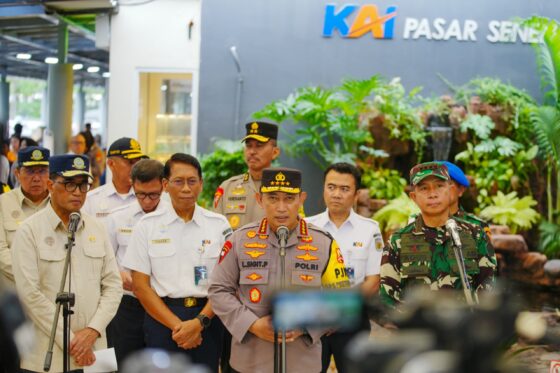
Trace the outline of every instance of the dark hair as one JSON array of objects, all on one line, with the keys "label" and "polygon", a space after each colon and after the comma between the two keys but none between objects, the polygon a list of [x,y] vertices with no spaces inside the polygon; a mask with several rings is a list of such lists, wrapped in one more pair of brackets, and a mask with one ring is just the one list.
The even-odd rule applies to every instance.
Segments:
[{"label": "dark hair", "polygon": [[89,152],[94,144],[94,139],[90,132],[82,131],[77,134],[77,135],[82,136],[84,139],[86,148],[85,153],[89,153]]},{"label": "dark hair", "polygon": [[131,178],[133,183],[137,181],[144,183],[149,182],[156,179],[162,180],[163,176],[163,171],[164,167],[162,163],[154,159],[143,159],[133,165],[131,172]]},{"label": "dark hair", "polygon": [[164,166],[163,176],[167,179],[170,177],[171,171],[171,166],[175,163],[181,163],[185,164],[190,165],[196,169],[198,173],[199,178],[202,179],[202,169],[200,164],[198,160],[194,157],[188,154],[182,153],[175,153],[167,160]]},{"label": "dark hair", "polygon": [[20,148],[22,144],[25,140],[26,147],[37,146],[39,146],[38,142],[33,139],[29,137],[21,137],[20,140]]},{"label": "dark hair", "polygon": [[334,171],[341,174],[349,174],[354,177],[356,190],[358,190],[361,186],[361,173],[357,167],[351,164],[343,162],[335,163],[328,166],[324,173],[324,178],[325,180],[327,175],[330,171]]}]

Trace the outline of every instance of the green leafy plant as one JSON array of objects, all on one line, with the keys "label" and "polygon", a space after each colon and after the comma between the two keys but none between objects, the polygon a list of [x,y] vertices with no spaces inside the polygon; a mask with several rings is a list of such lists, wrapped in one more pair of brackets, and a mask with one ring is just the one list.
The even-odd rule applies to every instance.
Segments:
[{"label": "green leafy plant", "polygon": [[286,149],[289,154],[293,156],[307,155],[314,163],[323,169],[330,163],[343,161],[354,163],[361,145],[367,144],[371,146],[372,142],[371,135],[367,128],[360,123],[360,115],[367,105],[367,99],[379,85],[380,80],[378,76],[374,76],[369,79],[363,80],[344,80],[340,86],[328,89],[320,87],[307,87],[298,89],[284,100],[275,101],[267,105],[261,110],[252,115],[256,118],[269,118],[281,123],[290,123],[299,124],[294,134],[285,133],[289,139]]},{"label": "green leafy plant", "polygon": [[480,216],[497,224],[506,225],[511,229],[512,233],[517,233],[520,229],[525,230],[529,229],[539,220],[540,216],[538,212],[533,208],[537,203],[532,197],[528,196],[521,198],[518,197],[516,192],[512,192],[507,195],[498,190],[497,195],[492,197],[492,204],[480,211]]},{"label": "green leafy plant", "polygon": [[385,206],[375,213],[372,218],[378,222],[382,231],[386,233],[397,230],[406,226],[411,216],[421,213],[416,204],[408,197],[406,193],[402,193],[398,198],[392,200]]},{"label": "green leafy plant", "polygon": [[396,170],[379,168],[381,169],[367,169],[362,176],[362,183],[364,187],[368,188],[370,197],[377,199],[383,199],[390,200],[398,197],[403,193],[407,183],[405,179],[401,177],[400,173]]},{"label": "green leafy plant", "polygon": [[214,152],[200,157],[204,183],[203,191],[199,197],[199,201],[203,207],[207,207],[212,205],[213,197],[216,189],[222,182],[231,177],[242,173],[246,171],[246,165],[244,161],[243,150],[243,146],[241,142],[222,139],[214,141]]},{"label": "green leafy plant", "polygon": [[[560,24],[557,20],[535,16],[522,21],[523,25],[533,28],[541,34],[543,43],[532,43],[535,52],[541,88],[543,95],[543,105],[533,110],[531,116],[536,134],[536,139],[546,166],[547,221],[543,221],[539,227],[541,233],[539,247],[547,256],[558,257],[560,253],[560,223],[559,219],[560,207]],[[553,189],[555,184],[556,186],[555,197]]]}]

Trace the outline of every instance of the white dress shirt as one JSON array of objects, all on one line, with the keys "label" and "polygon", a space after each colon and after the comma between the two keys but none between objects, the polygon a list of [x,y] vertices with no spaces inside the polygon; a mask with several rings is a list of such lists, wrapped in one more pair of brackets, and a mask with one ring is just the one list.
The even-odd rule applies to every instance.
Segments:
[{"label": "white dress shirt", "polygon": [[195,266],[206,266],[208,278],[217,261],[226,238],[232,233],[230,226],[225,217],[196,205],[192,218],[188,223],[178,216],[173,208],[163,209],[146,215],[138,222],[133,231],[123,263],[124,267],[150,276],[151,285],[160,297],[182,298],[187,297],[207,297],[208,291],[208,283],[195,285]]},{"label": "white dress shirt", "polygon": [[357,214],[352,210],[346,221],[339,228],[329,219],[328,209],[317,215],[305,218],[306,221],[319,227],[330,233],[339,244],[352,285],[357,285],[363,282],[366,276],[375,275],[379,275],[383,246],[383,239],[377,222],[371,219],[363,217]]},{"label": "white dress shirt", "polygon": [[135,201],[136,199],[132,186],[126,195],[122,195],[117,192],[112,182],[106,184],[90,191],[87,195],[85,203],[82,210],[90,215],[100,219],[105,225],[107,216],[115,209],[118,207],[127,205]]}]

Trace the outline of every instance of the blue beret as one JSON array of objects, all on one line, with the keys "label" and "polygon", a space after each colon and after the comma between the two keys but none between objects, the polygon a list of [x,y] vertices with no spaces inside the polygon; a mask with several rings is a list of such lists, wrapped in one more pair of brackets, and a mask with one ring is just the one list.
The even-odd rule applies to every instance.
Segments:
[{"label": "blue beret", "polygon": [[49,166],[49,161],[50,151],[45,148],[37,146],[29,146],[31,147],[26,147],[18,151],[18,159],[17,157],[18,166],[22,167],[41,166]]},{"label": "blue beret", "polygon": [[89,171],[89,158],[83,155],[68,154],[63,155],[59,155],[50,157],[49,162],[49,172],[68,178],[76,176],[84,175],[93,178],[93,177]]},{"label": "blue beret", "polygon": [[447,166],[449,175],[450,175],[451,179],[460,185],[464,186],[465,187],[470,187],[470,184],[466,176],[460,167],[448,161],[439,161],[443,164]]}]

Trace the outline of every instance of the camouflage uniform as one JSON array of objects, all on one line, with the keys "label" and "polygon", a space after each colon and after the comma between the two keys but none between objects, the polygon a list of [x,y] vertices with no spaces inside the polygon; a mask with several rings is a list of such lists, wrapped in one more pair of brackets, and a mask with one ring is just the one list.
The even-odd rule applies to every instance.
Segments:
[{"label": "camouflage uniform", "polygon": [[488,248],[488,253],[492,256],[495,263],[497,263],[497,260],[495,254],[494,248],[490,242],[491,236],[490,228],[487,222],[479,217],[471,213],[466,212],[461,206],[458,211],[454,215],[455,219],[459,221],[463,221],[472,225],[476,226],[480,228],[484,231],[488,238],[489,243]]},{"label": "camouflage uniform", "polygon": [[[444,227],[432,228],[424,225],[422,217],[418,216],[414,221],[392,235],[387,246],[384,248],[381,267],[381,285],[380,292],[383,303],[391,307],[397,307],[403,300],[403,292],[408,288],[415,285],[428,286],[431,290],[448,289],[463,289],[455,258],[451,239]],[[463,245],[463,254],[469,282],[473,291],[488,290],[493,287],[496,264],[494,256],[489,252],[490,244],[487,236],[481,228],[455,218]]]}]

